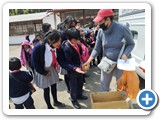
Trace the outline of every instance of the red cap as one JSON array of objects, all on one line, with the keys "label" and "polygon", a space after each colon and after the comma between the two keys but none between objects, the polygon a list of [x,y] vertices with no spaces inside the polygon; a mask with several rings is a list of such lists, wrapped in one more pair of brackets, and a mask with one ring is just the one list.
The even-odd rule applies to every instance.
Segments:
[{"label": "red cap", "polygon": [[114,13],[112,9],[100,9],[96,17],[93,21],[97,23],[101,21],[104,17],[113,16],[114,16]]}]

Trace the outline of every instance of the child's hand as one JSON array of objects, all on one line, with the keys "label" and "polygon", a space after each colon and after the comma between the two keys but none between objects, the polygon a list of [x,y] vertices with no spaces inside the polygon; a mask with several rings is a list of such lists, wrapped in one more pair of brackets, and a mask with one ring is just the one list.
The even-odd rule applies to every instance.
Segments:
[{"label": "child's hand", "polygon": [[84,71],[88,71],[89,69],[89,64],[88,64],[84,66],[83,64],[82,69]]},{"label": "child's hand", "polygon": [[85,74],[85,72],[81,70],[82,69],[78,67],[74,70],[77,72],[83,74]]},{"label": "child's hand", "polygon": [[46,75],[46,76],[50,76],[51,74],[49,71]]}]

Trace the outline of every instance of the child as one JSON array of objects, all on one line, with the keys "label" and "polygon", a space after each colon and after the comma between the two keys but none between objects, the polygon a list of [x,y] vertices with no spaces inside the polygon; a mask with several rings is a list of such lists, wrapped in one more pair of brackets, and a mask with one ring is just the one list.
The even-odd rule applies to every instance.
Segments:
[{"label": "child", "polygon": [[30,39],[28,34],[27,35],[26,33],[25,38],[29,43],[30,41]]},{"label": "child", "polygon": [[[76,23],[77,23],[76,19],[72,16],[68,15],[70,16],[67,16],[65,20],[61,23],[59,24],[57,28],[59,28],[59,30],[61,34],[61,44],[62,42],[61,46],[63,50],[63,44],[65,42],[66,42],[67,39],[66,30],[70,28],[75,27]],[[64,54],[62,49],[62,52],[60,49],[60,53],[61,55],[59,56],[62,56],[61,60],[58,61],[61,67],[60,68],[60,74],[63,75],[64,75],[64,80],[66,84],[68,94],[69,93],[70,93],[69,78],[67,72],[67,68],[69,67],[65,67],[69,65],[64,63],[66,62],[63,54]]]},{"label": "child", "polygon": [[34,48],[31,57],[32,65],[33,65],[35,72],[34,77],[35,75],[34,81],[35,79],[35,83],[38,87],[43,89],[44,91],[44,98],[47,105],[48,109],[54,109],[51,104],[50,101],[50,87],[51,89],[51,93],[53,97],[54,102],[54,106],[63,107],[65,107],[65,104],[62,103],[57,100],[57,86],[56,86],[59,79],[58,73],[57,72],[58,64],[56,56],[56,50],[60,45],[61,41],[61,37],[60,33],[56,30],[54,30],[46,33],[46,37],[42,42],[42,43],[37,44]]},{"label": "child", "polygon": [[80,38],[79,31],[74,28],[71,28],[67,30],[67,34],[68,40],[63,50],[65,55],[66,63],[70,65],[69,69],[68,67],[68,72],[70,88],[71,101],[73,105],[76,109],[80,109],[81,107],[79,103],[78,104],[78,99],[84,100],[88,99],[88,97],[83,95],[82,94],[83,81],[83,77],[84,71],[81,70],[81,63],[82,65],[80,54],[81,54],[81,50],[77,43],[78,43],[78,39]]},{"label": "child", "polygon": [[20,70],[21,66],[21,63],[19,59],[15,57],[13,57],[9,59],[9,67],[10,71],[9,78],[9,96],[13,102],[15,106],[16,109],[23,109],[25,105],[26,110],[27,109],[35,109],[34,104],[34,102],[31,96],[30,91],[28,84],[32,81],[33,77],[27,72],[26,71],[22,71]]},{"label": "child", "polygon": [[35,37],[32,42],[33,47],[34,46],[40,42],[41,41],[41,37],[40,33],[36,33],[35,36]]},{"label": "child", "polygon": [[27,68],[27,70],[28,70],[32,73],[31,61],[31,57],[32,47],[28,40],[24,40],[21,45],[21,50],[20,57],[21,65]]}]

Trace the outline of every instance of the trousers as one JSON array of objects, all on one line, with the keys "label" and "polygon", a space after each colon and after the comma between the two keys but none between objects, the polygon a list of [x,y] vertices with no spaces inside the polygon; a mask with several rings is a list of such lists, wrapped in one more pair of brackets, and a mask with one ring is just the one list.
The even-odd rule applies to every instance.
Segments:
[{"label": "trousers", "polygon": [[116,80],[118,80],[121,76],[123,74],[123,70],[118,70],[120,69],[116,68],[110,73],[107,73],[102,70],[101,71],[101,79],[100,77],[101,82],[100,89],[102,92],[107,91],[109,91],[110,85],[114,72],[116,72]]}]

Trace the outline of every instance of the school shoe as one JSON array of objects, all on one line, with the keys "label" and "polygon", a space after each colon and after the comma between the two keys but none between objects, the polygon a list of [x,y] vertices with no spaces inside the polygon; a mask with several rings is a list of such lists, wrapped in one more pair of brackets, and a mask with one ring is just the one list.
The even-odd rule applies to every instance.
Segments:
[{"label": "school shoe", "polygon": [[56,102],[55,101],[54,106],[61,107],[65,107],[65,104],[64,104],[60,102]]},{"label": "school shoe", "polygon": [[48,109],[54,109],[52,106],[48,106]]},{"label": "school shoe", "polygon": [[66,90],[68,91],[66,92],[70,94],[70,90]]},{"label": "school shoe", "polygon": [[81,107],[79,103],[77,102],[79,101],[72,101],[72,105],[73,103],[74,108],[79,109],[81,109]]},{"label": "school shoe", "polygon": [[94,62],[93,65],[93,66],[97,66]]},{"label": "school shoe", "polygon": [[59,81],[63,81],[63,79],[59,78]]},{"label": "school shoe", "polygon": [[83,95],[76,98],[79,100],[87,100],[88,98],[89,97]]},{"label": "school shoe", "polygon": [[83,80],[83,83],[86,83],[85,77]]}]

